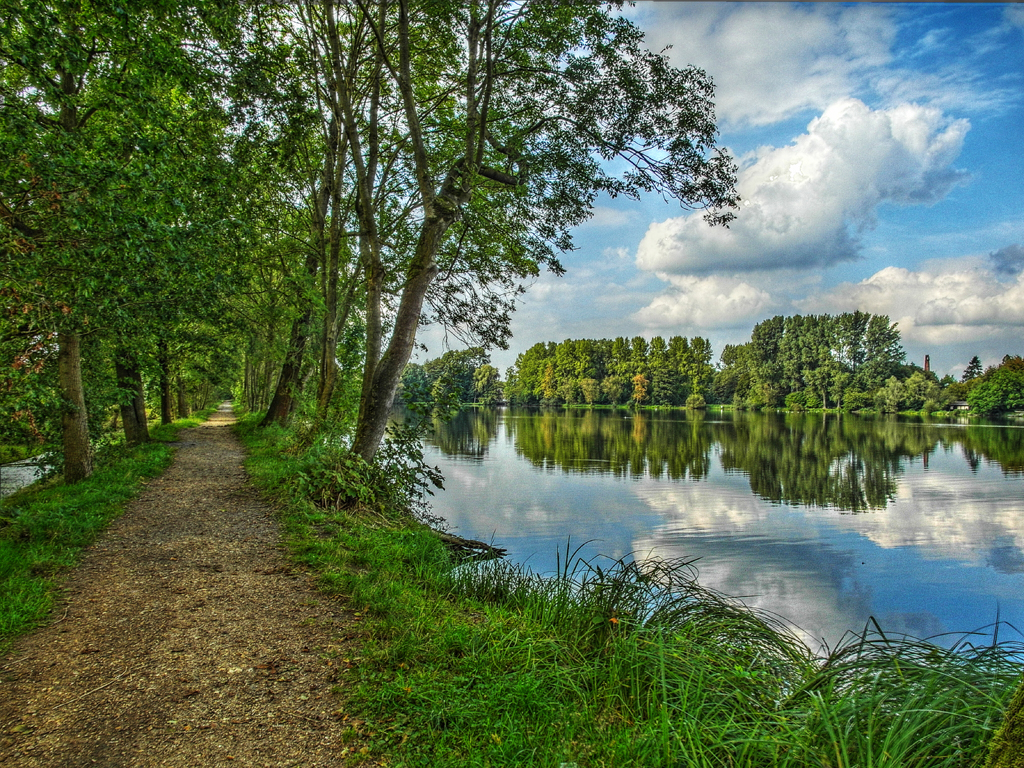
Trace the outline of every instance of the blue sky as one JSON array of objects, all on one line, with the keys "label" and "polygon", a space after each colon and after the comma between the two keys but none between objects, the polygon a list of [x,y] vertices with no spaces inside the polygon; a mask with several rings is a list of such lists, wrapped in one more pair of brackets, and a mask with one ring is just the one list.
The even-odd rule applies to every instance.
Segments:
[{"label": "blue sky", "polygon": [[[565,277],[541,276],[531,288],[514,318],[511,350],[491,355],[502,370],[534,342],[586,337],[700,335],[711,338],[717,357],[725,343],[745,343],[754,324],[775,314],[863,311],[887,315],[900,326],[909,359],[920,364],[928,353],[936,372],[958,375],[974,353],[987,365],[1024,348],[1024,5],[1011,4],[865,3],[695,3],[646,1],[626,11],[656,50],[664,48],[675,65],[697,64],[714,78],[720,139],[738,161],[742,210],[729,230],[709,228],[696,213],[653,197],[639,202],[600,200],[592,220],[576,232],[577,250],[564,256]],[[428,341],[432,358],[442,350]]]}]

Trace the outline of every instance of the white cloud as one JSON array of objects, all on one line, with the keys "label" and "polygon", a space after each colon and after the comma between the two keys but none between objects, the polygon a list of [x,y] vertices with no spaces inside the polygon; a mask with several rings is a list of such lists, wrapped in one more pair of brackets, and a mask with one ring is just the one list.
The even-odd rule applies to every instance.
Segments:
[{"label": "white cloud", "polygon": [[823,4],[744,3],[656,3],[642,5],[634,15],[645,30],[649,46],[656,51],[670,45],[669,57],[677,66],[696,65],[709,72],[716,84],[716,112],[725,125],[763,125],[778,122],[808,109],[820,110],[839,98],[856,92],[869,73],[888,64],[896,29],[891,10],[877,4],[842,8]]},{"label": "white cloud", "polygon": [[947,265],[915,271],[889,266],[857,283],[843,283],[827,293],[797,303],[803,310],[812,312],[827,311],[832,313],[858,309],[876,314],[885,314],[898,323],[904,340],[923,343],[951,343],[989,338],[998,335],[1019,339],[1024,323],[1024,275],[1018,275],[1015,282],[1000,282],[991,271],[981,267],[977,261],[965,260],[960,269]]},{"label": "white cloud", "polygon": [[935,72],[925,72],[897,69],[878,72],[873,81],[873,87],[890,105],[908,102],[923,103],[939,109],[997,112],[1019,101],[1019,82],[1016,78],[1010,83],[989,80],[968,63],[958,62],[944,66]]},{"label": "white cloud", "polygon": [[[945,109],[997,110],[1019,100],[1019,83],[993,83],[986,53],[1004,46],[1007,27],[1024,27],[1024,13],[1016,6],[1007,6],[1004,25],[975,34],[968,45],[955,28],[934,28],[920,32],[918,11],[877,4],[842,6],[825,3],[646,3],[629,13],[644,30],[648,44],[656,51],[671,45],[668,56],[677,67],[693,64],[707,71],[716,84],[715,109],[723,129],[775,124],[809,111],[820,111],[840,98],[878,96],[889,106],[911,100]],[[895,44],[903,26],[902,34],[921,36],[901,53]]]},{"label": "white cloud", "polygon": [[847,98],[833,104],[787,147],[759,149],[738,175],[738,188],[744,204],[729,229],[708,227],[698,213],[652,224],[638,248],[636,261],[642,269],[667,274],[707,274],[713,271],[736,272],[829,265],[858,257],[858,235],[875,224],[875,208],[886,202],[908,205],[934,202],[941,199],[967,175],[950,167],[961,149],[970,124],[965,120],[949,120],[938,109],[907,104],[884,110],[872,110],[857,99]]},{"label": "white cloud", "polygon": [[732,328],[746,326],[763,315],[771,304],[771,297],[767,292],[741,279],[722,276],[711,276],[702,278],[691,276],[665,276],[673,288],[656,297],[649,305],[635,314],[634,319],[649,329],[694,327],[699,328]]},{"label": "white cloud", "polygon": [[1024,6],[1017,4],[1008,4],[1004,9],[1004,17],[1010,25],[1024,30]]},{"label": "white cloud", "polygon": [[587,221],[585,225],[607,228],[619,227],[629,223],[632,218],[629,212],[605,206],[594,206],[591,218]]}]

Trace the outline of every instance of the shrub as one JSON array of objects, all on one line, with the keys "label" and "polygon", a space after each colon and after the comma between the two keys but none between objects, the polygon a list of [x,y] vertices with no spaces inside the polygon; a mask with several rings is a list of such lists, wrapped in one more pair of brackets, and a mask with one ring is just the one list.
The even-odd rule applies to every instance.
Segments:
[{"label": "shrub", "polygon": [[973,411],[984,414],[992,414],[1024,408],[1024,371],[1018,371],[1007,368],[999,368],[987,376],[985,380],[974,387],[968,395],[968,403]]},{"label": "shrub", "polygon": [[686,399],[685,408],[691,410],[706,409],[706,403],[705,399],[701,394],[693,393]]},{"label": "shrub", "polygon": [[842,407],[844,411],[855,411],[870,408],[873,404],[873,399],[872,395],[866,392],[858,390],[847,390],[844,394]]}]

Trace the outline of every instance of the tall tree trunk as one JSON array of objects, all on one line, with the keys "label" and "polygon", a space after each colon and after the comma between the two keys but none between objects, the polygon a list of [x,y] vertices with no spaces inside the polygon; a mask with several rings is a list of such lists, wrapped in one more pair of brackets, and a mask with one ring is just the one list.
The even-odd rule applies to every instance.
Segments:
[{"label": "tall tree trunk", "polygon": [[343,309],[336,318],[325,343],[321,372],[321,379],[318,391],[317,408],[317,419],[323,419],[330,404],[338,379],[337,350],[338,338],[345,327],[354,302],[356,288],[359,283],[360,271],[358,267],[349,280],[349,287],[346,293]]},{"label": "tall tree trunk", "polygon": [[[429,286],[439,271],[435,258],[441,239],[455,218],[455,208],[438,207],[446,213],[429,217],[423,223],[415,254],[401,298],[390,342],[386,350],[375,365],[367,357],[360,411],[352,451],[367,461],[371,461],[384,435],[402,373],[412,354],[423,303]],[[367,308],[368,315],[380,318],[379,306]],[[372,301],[368,294],[367,302]]]},{"label": "tall tree trunk", "polygon": [[121,414],[126,443],[131,446],[137,445],[149,441],[149,437],[142,377],[136,358],[129,351],[123,350],[116,355],[115,368],[118,387],[121,391],[119,409]]},{"label": "tall tree trunk", "polygon": [[313,312],[307,309],[293,324],[287,353],[275,391],[265,416],[260,423],[261,428],[274,424],[285,426],[293,409],[293,401],[300,390],[300,376],[302,362],[308,338],[309,325]]},{"label": "tall tree trunk", "polygon": [[316,415],[318,420],[324,417],[332,396],[337,377],[337,369],[336,356],[339,331],[338,316],[338,293],[340,258],[340,233],[339,229],[340,213],[338,206],[333,205],[326,271],[325,296],[325,313],[322,326],[322,339],[320,369],[320,377],[318,385]]},{"label": "tall tree trunk", "polygon": [[180,372],[175,378],[177,401],[177,414],[178,418],[187,418],[190,414],[187,401],[185,384]]},{"label": "tall tree trunk", "polygon": [[159,340],[158,351],[160,402],[160,412],[161,424],[170,424],[173,420],[171,407],[172,403],[170,377],[170,358],[167,340]]},{"label": "tall tree trunk", "polygon": [[88,433],[88,423],[81,372],[81,336],[76,333],[59,333],[58,338],[58,371],[59,387],[64,403],[62,414],[62,437],[64,457],[64,482],[75,483],[92,475],[92,454]]}]

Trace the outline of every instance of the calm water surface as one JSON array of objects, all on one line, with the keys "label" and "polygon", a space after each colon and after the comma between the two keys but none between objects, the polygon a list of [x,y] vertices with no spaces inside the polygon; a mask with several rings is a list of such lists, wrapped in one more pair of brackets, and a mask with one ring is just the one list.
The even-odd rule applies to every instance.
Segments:
[{"label": "calm water surface", "polygon": [[[797,625],[809,642],[834,644],[847,630],[860,631],[872,616],[888,631],[924,636],[971,631],[991,625],[997,616],[1024,632],[1024,429],[1019,423],[967,425],[829,415],[641,413],[520,409],[469,409],[427,439],[426,459],[443,470],[447,488],[432,499],[434,508],[460,535],[494,542],[539,571],[554,571],[557,553],[586,542],[582,555],[696,558],[702,584],[783,616]],[[1023,639],[1014,629],[1003,625],[1000,638]]]}]

